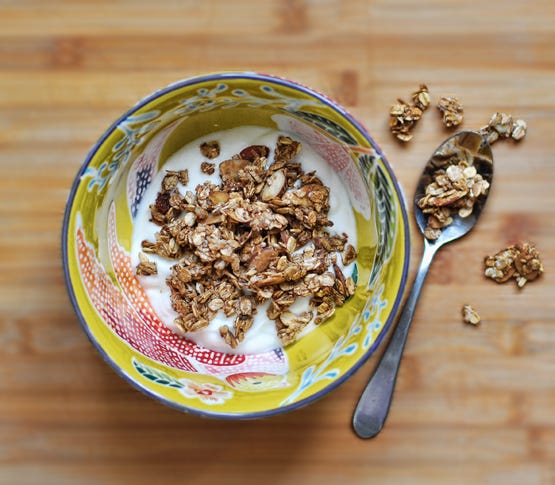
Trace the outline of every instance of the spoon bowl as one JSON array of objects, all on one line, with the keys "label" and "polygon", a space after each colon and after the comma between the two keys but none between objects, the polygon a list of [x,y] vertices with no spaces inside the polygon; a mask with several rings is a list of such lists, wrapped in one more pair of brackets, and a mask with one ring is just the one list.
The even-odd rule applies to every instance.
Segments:
[{"label": "spoon bowl", "polygon": [[425,167],[415,192],[414,205],[415,219],[420,230],[424,235],[428,220],[428,216],[420,207],[418,203],[426,193],[426,187],[433,181],[435,172],[450,165],[457,164],[462,160],[469,166],[474,166],[483,179],[489,183],[489,189],[475,200],[470,214],[466,218],[452,213],[452,223],[442,229],[437,240],[424,239],[424,252],[415,279],[388,345],[381,358],[358,403],[353,416],[353,429],[360,438],[370,438],[376,436],[381,430],[387,417],[392,399],[398,371],[406,340],[420,293],[431,262],[437,250],[444,245],[466,235],[476,224],[487,200],[493,177],[493,157],[490,145],[481,134],[471,131],[462,131],[445,140],[434,152]]},{"label": "spoon bowl", "polygon": [[[488,182],[491,188],[493,176],[493,157],[491,146],[482,135],[473,131],[462,131],[455,134],[443,142],[434,152],[428,161],[420,178],[415,192],[414,203],[414,214],[418,226],[423,235],[427,222],[427,217],[418,205],[418,201],[424,196],[427,185],[432,181],[434,172],[438,169],[448,164],[453,157],[458,157],[458,153],[463,152],[482,178]],[[480,196],[474,205],[472,213],[467,217],[461,217],[456,213],[452,215],[453,223],[443,229],[439,238],[434,242],[440,246],[466,235],[475,225],[487,200],[487,196]]]}]

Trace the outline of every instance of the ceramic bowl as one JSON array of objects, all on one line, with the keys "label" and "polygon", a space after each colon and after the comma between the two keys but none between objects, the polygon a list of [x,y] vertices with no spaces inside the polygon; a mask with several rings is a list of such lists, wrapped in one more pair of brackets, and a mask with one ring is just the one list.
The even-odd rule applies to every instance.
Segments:
[{"label": "ceramic bowl", "polygon": [[[68,291],[83,329],[102,356],[123,378],[148,395],[172,407],[199,415],[223,418],[249,418],[273,415],[308,404],[335,388],[355,372],[375,350],[395,316],[405,284],[409,258],[409,239],[406,214],[396,180],[380,149],[361,125],[342,108],[322,94],[288,80],[260,74],[231,72],[208,75],[178,82],[145,98],[116,121],[102,136],[89,153],[74,182],[68,201],[63,224],[63,261]],[[146,188],[171,154],[190,141],[215,131],[246,124],[276,128],[311,146],[339,175],[348,190],[357,225],[358,255],[353,276],[357,281],[356,293],[332,318],[292,345],[256,354],[241,355],[211,351],[173,333],[162,323],[145,296],[131,264],[130,248],[134,218]]]}]

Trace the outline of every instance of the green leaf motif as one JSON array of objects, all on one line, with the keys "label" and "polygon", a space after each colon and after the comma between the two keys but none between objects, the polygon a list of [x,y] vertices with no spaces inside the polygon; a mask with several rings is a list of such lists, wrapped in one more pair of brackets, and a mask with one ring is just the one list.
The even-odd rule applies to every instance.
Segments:
[{"label": "green leaf motif", "polygon": [[384,266],[386,261],[391,257],[395,240],[395,231],[398,217],[395,205],[395,196],[389,184],[383,168],[379,166],[375,174],[374,184],[378,218],[377,222],[379,226],[379,242],[372,270],[368,285],[370,287]]},{"label": "green leaf motif", "polygon": [[356,263],[355,262],[351,277],[356,285],[358,282],[358,267]]},{"label": "green leaf motif", "polygon": [[133,365],[137,372],[145,378],[154,382],[160,385],[176,388],[182,388],[183,384],[168,374],[164,372],[146,365],[137,361],[134,357],[132,360]]},{"label": "green leaf motif", "polygon": [[313,125],[317,126],[326,132],[335,137],[344,143],[350,145],[356,145],[357,143],[356,139],[345,129],[334,121],[322,116],[316,114],[298,110],[299,111],[294,111],[294,114],[308,121]]}]

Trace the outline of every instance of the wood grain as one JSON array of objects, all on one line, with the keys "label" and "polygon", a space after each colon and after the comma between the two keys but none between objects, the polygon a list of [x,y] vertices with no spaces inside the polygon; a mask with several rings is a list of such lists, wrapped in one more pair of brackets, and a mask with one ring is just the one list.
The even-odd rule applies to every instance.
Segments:
[{"label": "wood grain", "polygon": [[[315,484],[554,484],[555,476],[555,168],[552,152],[555,114],[555,4],[548,0],[492,0],[478,4],[449,0],[371,0],[171,1],[0,0],[0,282],[0,483],[76,483]],[[434,109],[425,114],[410,145],[400,145],[389,135],[387,111],[396,97],[408,97],[420,82],[428,83],[434,100],[445,94],[458,95],[465,104],[465,128],[480,128],[495,110],[506,110],[528,121],[529,133],[523,143],[495,145],[496,172],[492,193],[479,227],[468,237],[442,251],[432,267],[417,310],[388,423],[382,434],[372,441],[358,440],[350,429],[351,412],[377,359],[376,355],[346,384],[310,407],[266,420],[233,423],[199,419],[165,408],[129,387],[102,361],[81,330],[65,291],[60,258],[61,219],[71,183],[91,145],[117,116],[143,96],[177,79],[227,68],[269,72],[305,83],[343,103],[369,130],[383,148],[409,200],[424,162],[446,134]],[[545,276],[521,290],[483,280],[481,272],[482,257],[518,240],[534,240],[545,259]],[[477,329],[460,323],[460,306],[471,302],[482,314],[483,322]],[[422,242],[413,225],[411,277],[421,253]]]}]

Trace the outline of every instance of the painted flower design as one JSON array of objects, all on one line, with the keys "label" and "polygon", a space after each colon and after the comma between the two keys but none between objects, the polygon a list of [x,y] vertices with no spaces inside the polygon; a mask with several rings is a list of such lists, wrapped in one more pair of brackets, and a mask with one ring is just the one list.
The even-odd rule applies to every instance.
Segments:
[{"label": "painted flower design", "polygon": [[182,386],[179,390],[186,398],[197,398],[207,405],[221,404],[231,397],[233,393],[229,391],[223,390],[221,386],[210,383],[202,383],[202,384],[186,379],[178,379]]},{"label": "painted flower design", "polygon": [[223,390],[221,386],[209,383],[198,383],[185,378],[177,379],[168,373],[157,368],[152,367],[132,357],[132,363],[137,372],[144,378],[160,385],[176,389],[187,398],[193,399],[197,398],[207,405],[222,404],[233,396],[233,392]]}]

